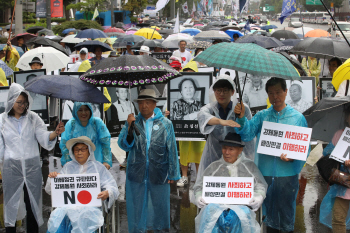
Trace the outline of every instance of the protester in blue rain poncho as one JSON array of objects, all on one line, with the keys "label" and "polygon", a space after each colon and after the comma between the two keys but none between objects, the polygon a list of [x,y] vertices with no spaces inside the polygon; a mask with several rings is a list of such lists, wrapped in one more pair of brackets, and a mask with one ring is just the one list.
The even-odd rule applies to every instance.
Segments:
[{"label": "protester in blue rain poncho", "polygon": [[[267,185],[261,173],[253,161],[246,158],[243,152],[243,149],[245,145],[238,134],[230,132],[226,136],[224,140],[220,142],[222,149],[222,155],[220,159],[214,162],[207,167],[204,172],[203,175],[197,178],[194,188],[194,192],[197,206],[202,209],[200,213],[195,219],[196,225],[196,232],[205,233],[217,233],[221,232],[234,233],[260,233],[260,227],[256,219],[254,211],[259,209],[266,195]],[[244,205],[212,204],[207,205],[202,197],[203,187],[203,180],[204,176],[229,177],[254,177],[254,193],[249,205],[251,209]]]},{"label": "protester in blue rain poncho", "polygon": [[[267,232],[274,232],[277,230],[288,232],[294,231],[294,227],[296,206],[296,199],[299,187],[298,175],[306,161],[288,159],[286,154],[282,154],[280,158],[278,157],[256,153],[255,158],[255,162],[260,170],[266,181],[269,186],[263,206],[263,212],[266,217],[265,222],[267,226]],[[296,126],[307,127],[307,123],[304,116],[290,106],[285,104],[285,99],[287,94],[286,81],[279,78],[271,78],[266,84],[265,88],[272,106],[265,110],[260,111],[249,121],[244,115],[245,110],[244,105],[241,110],[241,104],[237,104],[235,108],[235,113],[240,115],[236,122],[241,126],[237,129],[237,133],[241,135],[243,141],[249,141],[256,137],[258,143],[263,122],[266,121]]]},{"label": "protester in blue rain poncho", "polygon": [[[340,233],[344,233],[350,229],[350,189],[343,186],[337,184],[333,184],[321,203],[320,212],[320,222],[328,227],[333,229],[333,232]],[[324,156],[330,155],[337,144],[344,130],[338,130],[333,137],[332,141],[326,147],[323,152]],[[340,170],[347,173],[350,173],[350,160],[346,160],[345,163],[340,165]],[[350,108],[345,109],[345,123],[346,127],[350,127]]]},{"label": "protester in blue rain poncho", "polygon": [[[213,162],[220,159],[222,154],[219,142],[223,140],[225,136],[229,132],[235,132],[236,122],[235,123],[236,117],[233,111],[234,107],[237,103],[237,99],[235,93],[235,86],[229,75],[220,75],[211,88],[210,99],[210,103],[201,108],[197,118],[200,128],[201,133],[208,136],[207,140],[201,159],[197,176],[201,176],[206,168]],[[254,160],[255,146],[255,139],[250,142],[247,142],[244,151],[247,158]],[[252,117],[252,116],[249,108],[246,104],[246,109],[245,116],[249,121]]]},{"label": "protester in blue rain poncho", "polygon": [[81,136],[86,136],[90,138],[96,147],[96,150],[94,154],[96,160],[104,164],[108,170],[112,165],[112,156],[110,146],[110,140],[111,136],[106,126],[101,119],[93,116],[93,109],[90,103],[79,102],[75,102],[72,113],[73,117],[67,122],[66,127],[66,131],[62,135],[60,143],[60,146],[62,153],[61,161],[62,165],[71,160],[69,153],[69,151],[66,146],[66,142],[71,139]]},{"label": "protester in blue rain poncho", "polygon": [[[130,153],[127,159],[126,186],[126,200],[128,220],[128,227],[129,233],[153,231],[169,231],[170,227],[170,183],[180,179],[178,156],[174,131],[171,121],[164,117],[160,109],[156,108],[156,95],[153,89],[142,89],[136,101],[139,106],[140,112],[136,118],[130,113],[127,121],[120,134],[118,142],[120,148]],[[128,135],[128,129],[133,121],[140,134],[138,136],[134,131],[133,135]]]},{"label": "protester in blue rain poncho", "polygon": [[19,84],[13,83],[9,90],[5,112],[0,115],[0,167],[2,175],[4,214],[4,219],[6,232],[16,232],[15,222],[24,218],[25,214],[19,210],[24,197],[27,214],[27,232],[35,233],[40,231],[38,227],[43,224],[42,211],[42,175],[39,149],[38,144],[48,150],[52,150],[56,142],[56,137],[65,130],[63,123],[59,124],[54,132],[48,132],[43,120],[35,113],[30,110],[32,99],[29,93]]},{"label": "protester in blue rain poncho", "polygon": [[[119,195],[118,187],[116,182],[111,173],[101,163],[96,161],[94,156],[95,146],[89,138],[82,135],[81,137],[70,139],[66,144],[70,154],[72,161],[66,163],[60,172],[61,173],[51,172],[47,181],[45,189],[46,192],[51,195],[51,178],[55,178],[59,174],[86,174],[99,173],[101,191],[96,198],[101,199],[105,207],[106,211],[111,207]],[[88,206],[69,206],[57,208],[51,213],[48,223],[48,233],[84,233],[93,232],[103,225],[104,220],[102,212],[99,208]]]}]

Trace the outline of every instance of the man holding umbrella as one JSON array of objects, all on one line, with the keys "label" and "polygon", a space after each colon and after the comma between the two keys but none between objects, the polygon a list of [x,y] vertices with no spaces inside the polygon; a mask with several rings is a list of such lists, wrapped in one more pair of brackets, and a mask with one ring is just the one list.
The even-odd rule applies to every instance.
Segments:
[{"label": "man holding umbrella", "polygon": [[[127,163],[126,184],[127,207],[128,221],[128,229],[130,233],[154,231],[157,232],[168,232],[170,228],[170,183],[180,179],[179,163],[174,130],[171,121],[164,117],[160,109],[156,107],[157,99],[154,90],[150,89],[142,89],[138,97],[137,102],[139,106],[140,112],[136,118],[133,114],[129,114],[127,121],[122,130],[119,136],[118,145],[125,151],[129,152]],[[138,137],[134,131],[132,134],[128,132],[132,122],[139,133]]]},{"label": "man holding umbrella", "polygon": [[97,64],[101,61],[105,59],[106,58],[102,57],[102,48],[98,46],[99,47],[96,47],[94,51],[95,57],[94,57],[90,59],[89,59],[92,64],[93,65]]},{"label": "man holding umbrella", "polygon": [[[280,158],[263,154],[256,153],[255,158],[255,163],[257,164],[269,187],[263,205],[263,209],[266,216],[265,223],[267,226],[267,233],[280,232],[293,232],[294,228],[296,208],[296,199],[299,187],[299,183],[298,176],[305,162],[287,158],[287,154],[282,154]],[[237,133],[241,135],[243,141],[251,141],[255,136],[259,140],[263,121],[267,121],[272,122],[303,127],[307,127],[307,123],[305,117],[295,109],[285,103],[285,99],[288,92],[285,79],[273,77],[267,81],[265,88],[272,107],[259,112],[249,121],[245,116],[245,106],[238,103],[235,108],[234,112],[239,115],[237,122],[241,126],[236,128]]]}]

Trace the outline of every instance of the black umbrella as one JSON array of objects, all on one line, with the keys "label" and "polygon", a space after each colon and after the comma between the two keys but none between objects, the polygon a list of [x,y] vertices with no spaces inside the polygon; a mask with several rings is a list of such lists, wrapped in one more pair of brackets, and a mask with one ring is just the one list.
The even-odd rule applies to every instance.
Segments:
[{"label": "black umbrella", "polygon": [[98,46],[99,47],[102,49],[102,52],[112,51],[112,49],[105,43],[103,43],[99,41],[88,41],[90,40],[79,43],[73,47],[77,50],[79,50],[85,47],[86,48],[87,48],[89,52],[95,52],[95,50]]},{"label": "black umbrella", "polygon": [[124,24],[124,23],[121,22],[117,22],[115,25],[116,28],[120,28],[125,29],[123,28]]},{"label": "black umbrella", "polygon": [[58,43],[46,38],[42,37],[38,36],[40,37],[36,37],[33,41],[29,42],[34,44],[34,47],[41,47],[39,46],[48,47],[52,47],[62,52],[68,56],[69,56],[67,52],[63,46],[59,44]]},{"label": "black umbrella", "polygon": [[283,43],[275,38],[271,37],[262,36],[260,35],[249,34],[239,38],[235,43],[253,43],[258,45],[262,47],[268,49],[283,46]]},{"label": "black umbrella", "polygon": [[350,107],[350,96],[346,96],[344,97],[328,98],[324,98],[303,113],[308,123],[308,127],[312,128],[312,139],[321,140],[327,142],[331,141],[335,133],[340,129],[345,129],[345,117],[344,110]]},{"label": "black umbrella", "polygon": [[302,76],[308,76],[306,71],[304,69],[299,61],[294,59],[287,53],[282,51],[283,52],[278,52],[282,55],[288,59],[298,71],[301,77]]},{"label": "black umbrella", "polygon": [[116,37],[118,38],[122,37],[126,35],[125,33],[115,32],[107,32],[106,35],[110,37]]},{"label": "black umbrella", "polygon": [[113,44],[113,48],[126,48],[126,42],[116,42]]},{"label": "black umbrella", "polygon": [[60,36],[56,36],[53,38],[47,38],[55,42],[59,43],[59,42],[64,38]]},{"label": "black umbrella", "polygon": [[297,54],[304,55],[317,58],[321,58],[330,59],[334,57],[337,57],[341,59],[348,59],[350,56],[350,48],[344,40],[328,38],[323,38],[306,38],[291,49],[290,52]]},{"label": "black umbrella", "polygon": [[99,103],[111,103],[103,94],[103,93],[94,86],[71,76],[57,75],[41,75],[23,84],[26,90],[39,94],[55,98],[82,102]]},{"label": "black umbrella", "polygon": [[49,36],[54,36],[55,35],[52,30],[46,29],[42,29],[37,32],[40,37],[42,34]]},{"label": "black umbrella", "polygon": [[28,34],[29,33],[33,33],[34,34],[43,29],[45,28],[41,26],[34,26],[27,29]]},{"label": "black umbrella", "polygon": [[[277,52],[288,51],[289,51],[294,48],[295,45],[299,44],[302,40],[303,39],[288,39],[280,42],[284,43],[283,44],[283,46],[274,48],[273,51]],[[305,76],[307,76],[306,74]]]},{"label": "black umbrella", "polygon": [[141,36],[133,35],[126,35],[126,36],[119,38],[114,42],[117,43],[123,42],[125,43],[130,42],[135,43],[146,40],[147,39]]},{"label": "black umbrella", "polygon": [[223,31],[230,30],[228,29],[236,30],[240,31],[242,29],[240,27],[236,26],[226,26],[224,27],[223,27],[219,30]]},{"label": "black umbrella", "polygon": [[162,29],[157,32],[162,35],[163,38],[167,38],[169,35],[174,34],[173,29]]},{"label": "black umbrella", "polygon": [[272,33],[271,37],[273,37],[279,40],[294,39],[299,39],[299,38],[294,32],[286,30],[279,30]]},{"label": "black umbrella", "polygon": [[148,46],[149,48],[162,47],[163,47],[161,43],[157,41],[153,40],[146,39],[145,41],[141,41],[136,43],[132,48],[135,49],[140,49],[141,46]]}]

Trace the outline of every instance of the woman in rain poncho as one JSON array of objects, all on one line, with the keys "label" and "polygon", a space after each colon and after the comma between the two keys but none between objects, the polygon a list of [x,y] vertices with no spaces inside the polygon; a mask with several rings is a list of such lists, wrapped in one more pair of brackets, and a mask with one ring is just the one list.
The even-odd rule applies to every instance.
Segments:
[{"label": "woman in rain poncho", "polygon": [[[226,135],[224,140],[219,143],[222,149],[222,155],[220,159],[210,164],[205,170],[202,176],[198,177],[194,189],[197,206],[202,209],[200,213],[195,219],[196,225],[196,232],[205,233],[219,232],[236,233],[260,233],[260,225],[256,222],[254,211],[257,211],[260,207],[266,195],[267,185],[261,173],[253,161],[247,159],[242,151],[245,146],[238,134],[230,132]],[[207,205],[202,197],[203,187],[203,176],[232,177],[254,177],[254,193],[249,205],[251,210],[246,206],[242,205],[214,204]]]},{"label": "woman in rain poncho", "polygon": [[87,60],[88,60],[88,52],[87,48],[82,48],[79,52],[79,58],[77,62],[76,60],[76,63],[67,71],[70,72],[78,72],[79,68],[82,63],[83,62]]},{"label": "woman in rain poncho", "polygon": [[[235,86],[229,75],[220,75],[210,89],[215,93],[215,97],[210,96],[210,103],[201,108],[200,112],[198,114],[198,121],[201,133],[208,136],[207,140],[201,159],[198,172],[198,176],[201,176],[206,168],[213,162],[220,159],[222,154],[219,142],[223,140],[225,136],[228,132],[235,132],[235,128],[231,127],[228,125],[237,119],[233,111],[234,107],[238,101],[235,97]],[[247,158],[254,160],[255,146],[255,139],[245,144],[244,152]],[[245,113],[246,119],[251,119],[252,116],[248,106],[246,106],[247,111]],[[221,122],[211,125],[210,126],[209,121],[215,121]],[[226,102],[226,112],[224,112],[223,106]]]},{"label": "woman in rain poncho", "polygon": [[93,116],[93,109],[91,103],[75,102],[74,104],[72,113],[73,117],[67,122],[66,127],[66,131],[62,135],[60,143],[60,147],[62,152],[61,162],[63,166],[67,161],[71,161],[71,157],[68,150],[66,146],[67,141],[73,138],[81,136],[86,136],[90,138],[96,147],[94,154],[96,160],[102,163],[109,169],[112,165],[112,156],[110,146],[110,140],[111,136],[106,126],[101,119]]},{"label": "woman in rain poncho", "polygon": [[[8,66],[14,71],[19,71],[19,70],[16,66],[20,58],[20,56],[17,50],[11,44],[11,42],[8,42],[6,46],[2,49],[5,51],[5,57],[2,58],[2,62],[3,60],[6,64]],[[11,49],[8,49],[9,48]]]},{"label": "woman in rain poncho", "polygon": [[[343,186],[337,184],[333,184],[321,203],[320,212],[320,222],[333,230],[333,232],[340,233],[346,233],[346,230],[350,230],[350,215],[349,211],[350,201],[350,189]],[[331,154],[339,140],[344,130],[338,130],[334,135],[332,140],[323,151],[323,155],[326,156]],[[340,165],[340,170],[347,173],[350,173],[350,160],[344,162],[346,163]],[[345,109],[345,123],[346,127],[350,127],[350,108]]]},{"label": "woman in rain poncho", "polygon": [[[57,127],[55,132],[48,132],[43,120],[35,113],[29,110],[32,100],[28,92],[19,84],[13,83],[10,88],[5,112],[0,115],[0,127],[1,131],[0,144],[0,160],[4,194],[4,215],[6,232],[16,232],[15,225],[21,198],[24,193],[24,200],[26,204],[27,214],[27,232],[38,232],[38,226],[43,225],[42,212],[42,194],[41,190],[42,182],[42,176],[38,143],[44,148],[48,150],[52,150],[56,142],[56,137],[64,131],[64,126],[61,122]],[[25,216],[18,216],[19,219]]]},{"label": "woman in rain poncho", "polygon": [[[99,173],[100,181],[102,192],[98,194],[97,198],[103,200],[107,211],[113,204],[119,195],[118,187],[116,182],[110,172],[100,163],[95,160],[94,152],[96,147],[88,137],[83,136],[71,139],[67,142],[67,146],[72,161],[66,163],[60,172],[61,173],[54,172],[50,173],[45,189],[46,192],[51,195],[51,178],[55,178],[59,174],[84,174]],[[63,207],[55,209],[51,214],[48,224],[48,232],[53,233],[59,232],[62,233],[70,232],[77,233],[85,233],[93,232],[103,225],[104,220],[103,217],[102,212],[99,208],[82,206],[83,207]]]}]

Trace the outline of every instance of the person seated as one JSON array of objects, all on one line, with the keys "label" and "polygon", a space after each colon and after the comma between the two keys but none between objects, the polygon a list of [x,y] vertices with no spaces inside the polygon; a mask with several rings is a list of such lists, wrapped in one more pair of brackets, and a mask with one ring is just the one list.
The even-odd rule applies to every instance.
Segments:
[{"label": "person seated", "polygon": [[[60,172],[61,173],[53,172],[49,173],[49,178],[54,178],[61,174],[84,174],[99,173],[100,180],[100,184],[102,191],[98,194],[97,198],[102,200],[106,210],[110,208],[118,197],[119,193],[117,184],[111,173],[109,173],[106,167],[99,162],[95,160],[94,153],[96,147],[92,141],[87,136],[81,136],[81,137],[70,139],[66,144],[72,161],[66,163]],[[48,223],[48,232],[52,233],[61,232],[93,232],[103,225],[104,220],[102,212],[100,208],[87,206],[73,206],[75,207],[68,206],[57,208],[51,213]],[[51,196],[51,179],[48,179],[46,184],[45,191]]]},{"label": "person seated", "polygon": [[[197,180],[194,186],[194,193],[198,207],[202,209],[200,213],[195,220],[196,232],[232,232],[236,233],[245,232],[260,232],[260,226],[256,220],[254,212],[258,210],[262,204],[265,197],[266,197],[267,185],[260,171],[253,161],[246,158],[243,152],[243,149],[245,145],[241,140],[241,136],[233,132],[229,132],[220,144],[222,147],[222,157],[218,160],[211,163],[204,171],[203,175],[197,178]],[[250,202],[249,206],[239,205],[217,204],[207,204],[202,197],[203,181],[203,176],[234,177],[254,177],[254,195]]]}]

